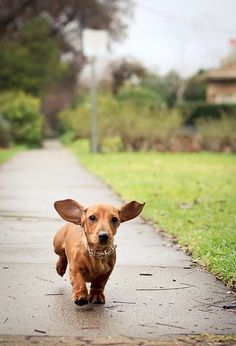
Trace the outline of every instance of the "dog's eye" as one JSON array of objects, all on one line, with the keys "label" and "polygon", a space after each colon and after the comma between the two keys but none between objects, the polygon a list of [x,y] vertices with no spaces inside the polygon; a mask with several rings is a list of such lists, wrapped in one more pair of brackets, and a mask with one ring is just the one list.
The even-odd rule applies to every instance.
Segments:
[{"label": "dog's eye", "polygon": [[96,216],[94,215],[90,215],[89,218],[90,221],[94,222],[96,220]]},{"label": "dog's eye", "polygon": [[118,218],[116,217],[112,217],[111,221],[113,222],[111,223],[117,223],[118,222]]}]

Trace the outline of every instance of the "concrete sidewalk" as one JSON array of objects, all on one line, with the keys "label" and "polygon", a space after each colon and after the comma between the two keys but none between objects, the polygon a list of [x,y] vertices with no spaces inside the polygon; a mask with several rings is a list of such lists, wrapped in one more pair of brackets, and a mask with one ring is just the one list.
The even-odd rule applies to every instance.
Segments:
[{"label": "concrete sidewalk", "polygon": [[19,154],[0,168],[0,218],[1,222],[0,245],[0,298],[0,334],[17,335],[32,335],[94,337],[113,337],[128,336],[152,339],[161,336],[173,336],[187,334],[212,333],[219,334],[236,334],[236,321],[235,310],[222,308],[233,304],[235,298],[231,292],[212,276],[194,264],[188,256],[159,236],[157,230],[139,218],[126,223],[120,227],[117,238],[117,264],[106,287],[106,305],[78,307],[71,300],[71,288],[67,275],[63,278],[59,277],[54,268],[56,259],[52,247],[52,236],[63,223],[53,209],[53,202],[58,199],[74,198],[84,205],[99,202],[107,202],[118,206],[123,203],[101,181],[79,165],[75,157],[56,142],[51,142],[43,149],[30,151]]}]

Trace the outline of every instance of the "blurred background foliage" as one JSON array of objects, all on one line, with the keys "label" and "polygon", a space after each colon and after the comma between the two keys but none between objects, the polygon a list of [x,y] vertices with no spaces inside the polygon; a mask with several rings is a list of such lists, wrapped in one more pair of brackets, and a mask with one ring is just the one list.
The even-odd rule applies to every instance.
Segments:
[{"label": "blurred background foliage", "polygon": [[[99,116],[98,121],[99,125],[98,134],[100,151],[106,152],[108,151],[135,150],[145,150],[158,149],[160,143],[165,142],[163,149],[168,150],[169,139],[176,135],[183,122],[181,114],[175,109],[168,109],[161,99],[160,103],[151,97],[147,90],[140,88],[134,89],[126,88],[120,91],[120,97],[115,97],[111,94],[99,95],[97,99],[98,111]],[[62,127],[61,129],[64,134],[63,139],[68,139],[67,133],[70,133],[69,139],[74,140],[81,138],[89,138],[90,134],[90,104],[87,97],[73,109],[61,112],[59,116]]]},{"label": "blurred background foliage", "polygon": [[40,113],[39,104],[39,99],[30,95],[29,95],[22,91],[17,92],[8,92],[0,94],[0,108],[1,112],[0,123],[1,145],[4,145],[4,141],[8,145],[13,142],[18,144],[22,144],[24,143],[30,146],[38,146],[41,144],[43,136],[43,119]]},{"label": "blurred background foliage", "polygon": [[[41,145],[44,137],[61,136],[65,143],[81,138],[90,138],[90,97],[88,87],[80,79],[84,66],[88,63],[83,50],[82,32],[85,28],[102,29],[108,32],[111,40],[121,40],[125,35],[127,27],[127,18],[132,17],[133,5],[132,0],[112,0],[108,1],[92,0],[62,0],[58,1],[32,0],[4,1],[0,0],[0,46],[1,50],[0,61],[0,145],[5,148],[13,143],[25,143],[32,146]],[[204,77],[206,71],[200,71],[188,78],[183,78],[174,70],[163,76],[149,70],[142,63],[130,59],[124,58],[112,61],[98,84],[98,95],[97,99],[98,113],[99,150],[103,152],[128,150],[189,151],[209,150],[218,151],[236,151],[235,139],[236,127],[236,104],[206,104],[206,81]],[[236,63],[236,56],[230,56],[230,62]],[[226,57],[223,64],[230,63]]]},{"label": "blurred background foliage", "polygon": [[19,32],[19,37],[16,41],[8,40],[3,41],[1,45],[2,54],[0,56],[0,62],[1,66],[0,75],[0,87],[2,90],[11,89],[23,90],[28,93],[39,96],[43,93],[48,84],[60,77],[66,72],[66,66],[60,62],[60,50],[57,43],[50,35],[50,26],[46,19],[42,17],[38,17],[30,20],[24,25]]}]

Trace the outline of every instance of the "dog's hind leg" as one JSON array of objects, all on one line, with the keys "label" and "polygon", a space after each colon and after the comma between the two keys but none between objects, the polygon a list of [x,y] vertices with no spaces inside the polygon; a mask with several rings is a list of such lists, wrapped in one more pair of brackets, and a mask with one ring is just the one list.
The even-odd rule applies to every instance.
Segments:
[{"label": "dog's hind leg", "polygon": [[65,274],[68,262],[67,259],[65,252],[65,240],[67,232],[67,225],[66,225],[57,232],[55,236],[53,241],[54,249],[55,253],[59,256],[59,258],[56,264],[56,270],[59,275],[62,276]]}]

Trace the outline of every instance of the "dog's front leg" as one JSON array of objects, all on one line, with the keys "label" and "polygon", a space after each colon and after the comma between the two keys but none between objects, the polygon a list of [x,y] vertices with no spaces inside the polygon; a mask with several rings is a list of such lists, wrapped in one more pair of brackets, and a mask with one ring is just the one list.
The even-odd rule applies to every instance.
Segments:
[{"label": "dog's front leg", "polygon": [[104,289],[107,281],[112,271],[113,270],[109,271],[109,272],[98,277],[94,280],[91,283],[89,298],[89,302],[95,304],[105,304],[105,300]]},{"label": "dog's front leg", "polygon": [[86,286],[86,285],[80,272],[78,267],[76,266],[71,266],[70,269],[70,279],[73,289],[73,293],[72,298],[75,303],[76,304],[80,306],[87,304],[88,304],[88,292]]},{"label": "dog's front leg", "polygon": [[66,255],[60,255],[56,265],[56,270],[59,275],[62,276],[65,274],[68,262],[67,259]]}]

